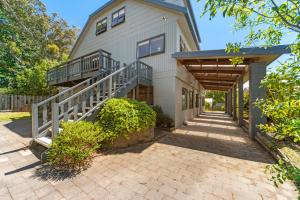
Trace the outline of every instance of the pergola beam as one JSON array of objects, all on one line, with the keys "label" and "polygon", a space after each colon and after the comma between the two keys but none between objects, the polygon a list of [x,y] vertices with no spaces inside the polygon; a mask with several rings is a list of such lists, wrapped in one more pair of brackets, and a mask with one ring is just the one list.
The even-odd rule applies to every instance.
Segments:
[{"label": "pergola beam", "polygon": [[231,88],[226,88],[214,87],[210,87],[206,86],[208,87],[203,87],[207,90],[214,90],[221,91],[225,91],[225,92],[229,90]]},{"label": "pergola beam", "polygon": [[209,76],[201,76],[201,75],[199,76],[195,75],[195,78],[200,81],[203,80],[218,81],[228,81],[233,82],[231,81],[236,81],[238,77],[225,77]]},{"label": "pergola beam", "polygon": [[235,84],[233,82],[231,83],[226,82],[228,83],[213,82],[212,82],[198,81],[203,85],[209,85],[224,86],[232,86]]},{"label": "pergola beam", "polygon": [[243,74],[244,72],[244,70],[230,70],[222,68],[218,68],[220,69],[188,69],[188,71],[190,71],[192,73],[217,73],[221,74],[219,73],[228,74]]},{"label": "pergola beam", "polygon": [[[234,66],[231,60],[227,58],[223,59],[178,59],[179,62],[183,65],[229,65]],[[243,63],[241,64],[246,65],[247,65],[252,62],[253,59],[249,59],[248,57],[248,59],[244,59]]]},{"label": "pergola beam", "polygon": [[234,81],[228,80],[230,81],[226,80],[220,80],[222,81],[214,80],[197,80],[201,83],[212,83],[227,84],[232,84],[233,85],[235,81]]}]

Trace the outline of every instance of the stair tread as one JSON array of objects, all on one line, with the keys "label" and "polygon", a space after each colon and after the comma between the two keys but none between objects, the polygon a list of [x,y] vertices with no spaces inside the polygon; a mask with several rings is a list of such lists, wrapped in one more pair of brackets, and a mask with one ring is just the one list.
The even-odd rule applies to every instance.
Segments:
[{"label": "stair tread", "polygon": [[42,137],[35,138],[35,141],[40,144],[48,148],[49,148],[52,142],[52,139],[50,137],[46,136]]},{"label": "stair tread", "polygon": [[[64,129],[60,128],[59,128],[59,133]],[[52,132],[52,128],[53,127],[49,128],[49,131]]]}]

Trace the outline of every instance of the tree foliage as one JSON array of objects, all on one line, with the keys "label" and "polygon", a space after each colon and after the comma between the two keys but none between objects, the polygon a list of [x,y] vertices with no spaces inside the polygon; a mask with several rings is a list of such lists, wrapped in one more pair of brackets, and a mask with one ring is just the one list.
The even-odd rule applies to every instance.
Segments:
[{"label": "tree foliage", "polygon": [[225,93],[220,91],[209,91],[206,93],[206,97],[208,98],[212,98],[213,100],[213,105],[216,105],[218,103],[225,103]]},{"label": "tree foliage", "polygon": [[34,67],[30,68],[26,68],[19,72],[15,79],[16,80],[13,91],[18,94],[23,95],[41,96],[45,96],[56,92],[56,88],[48,85],[47,82],[46,78],[47,70],[54,66],[55,66],[59,63],[55,60],[50,60],[46,59],[38,62]]},{"label": "tree foliage", "polygon": [[300,79],[299,75],[300,73],[300,62],[296,62],[292,63],[286,63],[281,66],[274,72],[269,73],[266,77],[262,82],[262,86],[267,89],[267,94],[268,98],[264,99],[259,99],[256,104],[269,119],[270,123],[263,125],[262,123],[260,126],[261,130],[268,133],[273,133],[277,139],[282,140],[284,139],[287,140],[291,139],[293,142],[298,143],[300,142]]},{"label": "tree foliage", "polygon": [[[222,13],[224,17],[230,17],[235,19],[234,28],[235,31],[240,30],[248,30],[249,32],[245,39],[245,46],[255,46],[259,45],[270,46],[280,44],[281,41],[284,35],[292,34],[291,37],[296,34],[295,40],[291,45],[294,54],[296,54],[299,59],[300,53],[299,51],[300,47],[300,5],[299,0],[243,0],[204,0],[206,3],[203,11],[203,15],[209,13],[210,17],[211,18],[215,17],[218,12]],[[237,47],[241,46],[241,42],[227,45],[233,51],[239,51]]]},{"label": "tree foliage", "polygon": [[44,4],[39,0],[1,0],[0,5],[0,84],[3,86],[10,86],[14,87],[16,82],[16,77],[26,69],[33,69],[40,66],[39,65],[44,59],[55,60],[59,62],[66,60],[77,33],[77,29],[73,27],[69,27],[67,23],[56,14],[48,15]]}]

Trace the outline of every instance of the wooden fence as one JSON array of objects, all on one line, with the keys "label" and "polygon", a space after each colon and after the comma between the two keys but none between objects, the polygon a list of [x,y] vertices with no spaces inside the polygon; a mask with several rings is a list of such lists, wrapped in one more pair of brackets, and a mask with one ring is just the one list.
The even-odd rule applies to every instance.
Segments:
[{"label": "wooden fence", "polygon": [[31,107],[32,103],[37,103],[42,101],[48,98],[49,97],[43,96],[32,96],[20,95],[4,94],[0,94],[0,111],[8,111],[27,112],[31,112]]}]

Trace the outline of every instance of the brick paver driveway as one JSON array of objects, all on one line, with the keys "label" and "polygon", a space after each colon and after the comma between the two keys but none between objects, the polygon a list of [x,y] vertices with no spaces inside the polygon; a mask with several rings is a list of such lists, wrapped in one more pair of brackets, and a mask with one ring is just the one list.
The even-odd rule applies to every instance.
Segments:
[{"label": "brick paver driveway", "polygon": [[229,118],[220,114],[205,114],[188,123],[189,125],[178,129],[175,134],[170,134],[152,144],[144,144],[106,155],[96,157],[91,167],[77,176],[70,174],[59,174],[51,171],[46,167],[40,166],[38,160],[27,150],[22,149],[23,145],[16,140],[12,139],[8,132],[1,132],[0,143],[0,199],[48,199],[52,200],[61,199],[83,200],[88,199],[140,199],[167,200],[175,199],[179,200],[190,199],[243,199],[296,199],[297,195],[292,184],[285,184],[279,189],[275,188],[264,173],[264,169],[267,164],[274,162],[268,154],[255,142],[251,141],[241,129],[235,126]]}]

